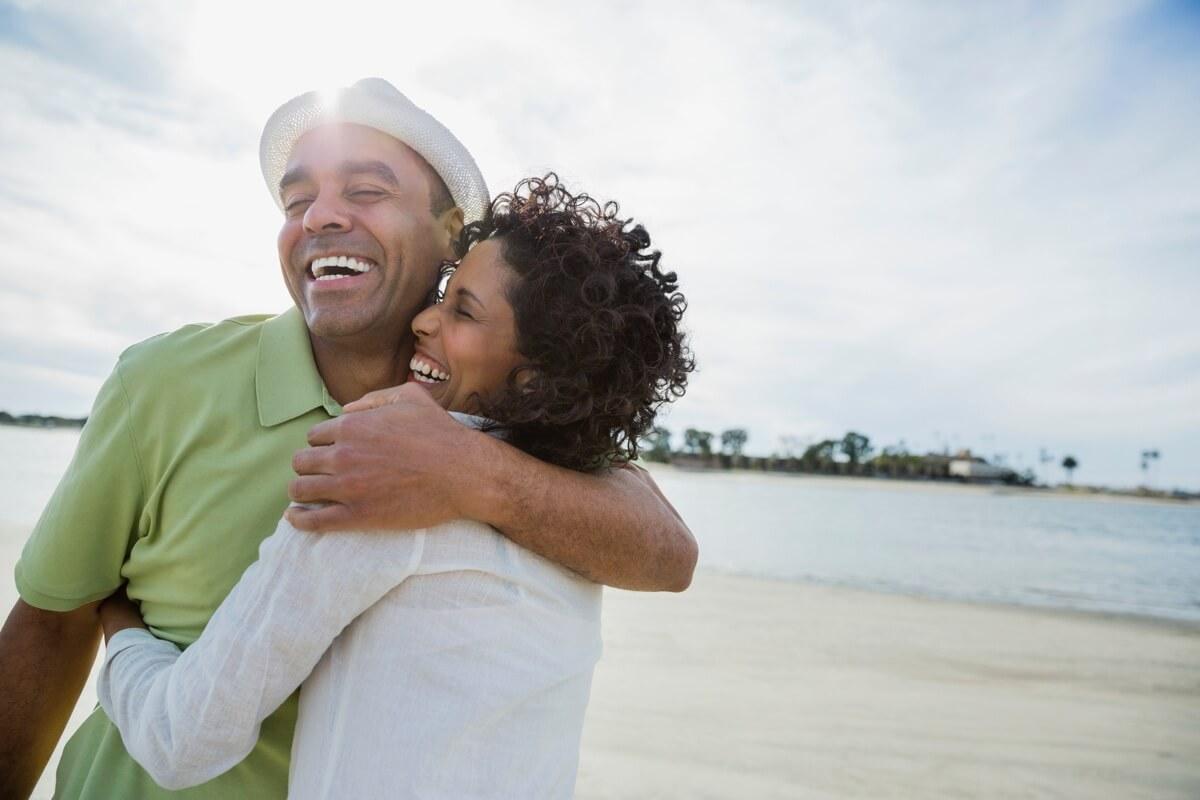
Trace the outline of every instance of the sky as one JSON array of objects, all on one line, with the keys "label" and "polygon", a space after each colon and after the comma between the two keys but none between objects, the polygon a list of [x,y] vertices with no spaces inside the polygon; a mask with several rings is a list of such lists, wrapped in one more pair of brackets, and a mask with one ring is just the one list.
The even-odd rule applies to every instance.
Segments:
[{"label": "sky", "polygon": [[[869,3],[455,3],[455,14],[380,3],[171,2],[0,0],[0,410],[81,415],[125,346],[178,325],[288,307],[274,246],[280,218],[258,172],[260,126],[279,104],[302,92],[381,75],[440,118],[472,151],[494,193],[553,168],[570,188],[620,202],[623,211],[645,225],[690,302],[685,321],[699,366],[686,395],[662,417],[679,445],[684,428],[747,428],[752,455],[860,430],[878,447],[903,443],[913,451],[967,448],[1059,482],[1063,455],[1076,456],[1078,483],[1200,488],[1200,12],[1194,3],[1107,2]],[[1150,447],[1162,453],[1150,474],[1139,470],[1139,454]]]}]

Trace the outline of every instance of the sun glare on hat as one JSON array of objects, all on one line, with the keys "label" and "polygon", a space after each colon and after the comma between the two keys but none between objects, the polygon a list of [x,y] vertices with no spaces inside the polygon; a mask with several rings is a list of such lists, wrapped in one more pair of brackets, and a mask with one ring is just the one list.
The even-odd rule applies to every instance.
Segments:
[{"label": "sun glare on hat", "polygon": [[338,88],[330,86],[321,88],[316,91],[317,96],[320,107],[328,109],[337,109],[340,105],[340,94]]},{"label": "sun glare on hat", "polygon": [[416,105],[391,83],[379,77],[368,77],[348,86],[334,89],[322,88],[293,98],[278,108],[266,122],[260,142],[260,164],[265,181],[277,203],[283,208],[278,186],[293,146],[304,133],[316,126],[336,121],[364,125],[392,136],[415,150],[442,178],[455,202],[462,210],[468,222],[481,218],[489,200],[485,181],[469,151],[449,130],[430,114]]}]

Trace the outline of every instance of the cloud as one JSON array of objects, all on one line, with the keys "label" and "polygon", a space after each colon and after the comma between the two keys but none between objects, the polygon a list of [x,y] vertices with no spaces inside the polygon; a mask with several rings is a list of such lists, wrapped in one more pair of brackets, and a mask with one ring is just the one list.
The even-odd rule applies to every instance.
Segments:
[{"label": "cloud", "polygon": [[126,343],[184,322],[286,307],[272,248],[277,219],[256,170],[258,126],[280,101],[309,88],[383,74],[441,117],[471,147],[495,192],[548,168],[644,221],[689,295],[689,326],[702,370],[666,422],[672,427],[749,427],[751,451],[768,452],[784,433],[818,438],[856,427],[881,440],[940,447],[944,440],[1032,453],[1041,445],[1076,449],[1083,479],[1131,483],[1140,478],[1131,448],[1160,445],[1162,482],[1193,483],[1200,466],[1192,409],[1200,405],[1194,298],[1200,295],[1200,152],[1198,19],[1180,6],[1131,2],[934,7],[886,4],[464,4],[456,14],[381,9],[377,4],[247,3],[170,4],[134,14],[123,3],[0,6],[0,97],[15,123],[0,131],[0,235],[3,239],[0,337],[16,365],[44,365],[43,377],[3,365],[0,407],[82,411],[91,387]]}]

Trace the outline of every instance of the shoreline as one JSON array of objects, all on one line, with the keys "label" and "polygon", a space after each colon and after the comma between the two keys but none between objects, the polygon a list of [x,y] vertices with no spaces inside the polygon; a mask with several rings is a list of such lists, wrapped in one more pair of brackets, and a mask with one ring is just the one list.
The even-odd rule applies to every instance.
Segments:
[{"label": "shoreline", "polygon": [[872,595],[882,598],[900,598],[921,602],[955,605],[973,608],[1015,611],[1102,621],[1127,622],[1152,626],[1176,632],[1200,634],[1200,618],[1190,619],[1171,616],[1158,616],[1144,612],[1105,610],[999,600],[963,598],[915,590],[888,589],[807,577],[789,578],[768,575],[741,573],[701,565],[696,571],[697,576],[782,584]]},{"label": "shoreline", "polygon": [[[790,479],[801,478],[816,481],[831,481],[839,483],[859,483],[871,487],[894,486],[901,488],[944,488],[951,491],[976,491],[988,494],[1033,497],[1046,497],[1106,502],[1124,502],[1155,505],[1200,507],[1200,491],[1192,492],[1190,497],[1148,496],[1136,494],[1136,489],[1118,489],[1086,487],[1068,488],[1064,486],[1031,486],[949,479],[856,475],[841,475],[811,472],[794,472],[733,467],[694,467],[653,461],[637,460],[635,464],[649,471],[664,470],[690,474],[749,475]],[[5,428],[48,432],[65,431],[78,435],[86,419],[35,415],[23,415],[37,418],[30,421],[17,421],[9,415],[10,419],[0,419],[0,427]]]},{"label": "shoreline", "polygon": [[693,468],[658,462],[637,461],[637,465],[652,473],[659,472],[699,475],[753,476],[774,480],[796,481],[801,480],[845,487],[858,486],[872,488],[894,489],[898,491],[930,490],[1002,496],[1006,495],[1039,498],[1069,499],[1085,501],[1145,504],[1173,507],[1200,507],[1200,499],[1143,496],[1112,491],[1092,491],[1052,487],[1042,488],[990,483],[855,475],[833,475],[820,473],[771,471],[737,468]]}]

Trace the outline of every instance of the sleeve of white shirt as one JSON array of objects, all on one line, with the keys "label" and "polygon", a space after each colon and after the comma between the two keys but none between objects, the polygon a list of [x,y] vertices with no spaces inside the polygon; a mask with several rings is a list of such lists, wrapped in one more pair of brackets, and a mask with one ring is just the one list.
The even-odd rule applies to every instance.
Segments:
[{"label": "sleeve of white shirt", "polygon": [[425,532],[346,532],[315,534],[299,531],[284,520],[260,547],[259,560],[250,566],[210,620],[201,637],[184,651],[140,628],[121,631],[112,638],[97,682],[101,706],[116,725],[129,754],[164,788],[181,789],[208,781],[238,764],[254,748],[262,721],[289,697],[313,669],[333,641],[348,624],[416,570],[423,549]]}]

